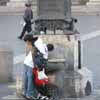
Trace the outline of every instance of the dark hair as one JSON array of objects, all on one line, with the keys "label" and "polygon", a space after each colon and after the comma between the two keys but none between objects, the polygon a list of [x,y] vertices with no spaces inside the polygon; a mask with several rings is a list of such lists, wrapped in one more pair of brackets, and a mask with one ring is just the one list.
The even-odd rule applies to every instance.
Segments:
[{"label": "dark hair", "polygon": [[33,37],[33,45],[34,43],[38,38],[39,37]]},{"label": "dark hair", "polygon": [[31,7],[31,4],[30,3],[26,3],[25,6],[27,7]]},{"label": "dark hair", "polygon": [[33,37],[33,34],[27,34],[26,36],[25,34],[24,41],[28,41],[33,42],[34,45],[34,42],[39,38],[37,37]]},{"label": "dark hair", "polygon": [[48,51],[53,51],[54,49],[54,45],[52,44],[47,44]]},{"label": "dark hair", "polygon": [[28,41],[32,42],[33,40],[33,35],[31,34],[27,34],[26,36],[25,34],[24,40],[25,42]]}]

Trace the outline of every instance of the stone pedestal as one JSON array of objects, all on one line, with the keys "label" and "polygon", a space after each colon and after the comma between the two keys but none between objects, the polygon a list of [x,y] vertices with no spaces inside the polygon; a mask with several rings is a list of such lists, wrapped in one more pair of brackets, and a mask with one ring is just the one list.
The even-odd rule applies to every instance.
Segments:
[{"label": "stone pedestal", "polygon": [[[53,95],[53,96],[57,97],[56,96],[62,99],[63,98],[66,98],[71,97],[69,98],[78,97],[82,97],[88,95],[90,95],[93,90],[92,73],[88,69],[84,67],[79,69],[79,51],[81,50],[78,50],[79,46],[78,45],[78,41],[73,39],[74,40],[68,41],[68,40],[66,35],[39,35],[39,37],[43,39],[44,43],[48,44],[49,43],[54,45],[54,50],[51,52],[49,52],[49,57],[48,62],[49,62],[46,70],[49,78],[49,85],[53,86],[51,87],[50,88],[49,86],[48,91],[50,90]],[[21,91],[22,82],[20,78],[18,78],[17,81],[18,86],[17,89],[17,93]],[[58,99],[56,100],[61,100],[59,99]],[[64,59],[66,60],[61,60]],[[65,100],[67,99],[63,99]]]},{"label": "stone pedestal", "polygon": [[67,37],[65,36],[67,35],[40,35],[39,37],[43,39],[44,43],[49,44],[47,43],[52,43],[54,45],[55,49],[51,52],[49,52],[49,59],[65,59],[66,61],[66,67],[64,64],[64,67],[60,67],[65,69],[68,70],[73,70],[73,71],[78,69],[78,42],[73,39],[72,41],[68,41]]},{"label": "stone pedestal", "polygon": [[0,82],[8,82],[12,81],[13,77],[13,53],[11,49],[4,47],[0,47]]},{"label": "stone pedestal", "polygon": [[100,5],[100,0],[88,0],[90,1],[86,4],[89,6],[95,6]]},{"label": "stone pedestal", "polygon": [[[79,59],[82,57],[79,58],[79,52],[81,53],[79,49],[80,47],[81,49],[82,45],[80,46],[78,45],[78,41],[76,40],[72,40],[71,38],[71,41],[68,41],[65,35],[51,35],[47,36],[43,35],[45,36],[40,36],[46,44],[47,43],[51,43],[53,44],[55,48],[54,51],[50,52],[49,55],[49,59],[60,59],[64,58],[65,59],[65,63],[62,63],[61,65],[60,61],[55,63],[56,64],[52,64],[51,62],[52,66],[48,65],[48,69],[57,69],[57,71],[53,73],[53,76],[55,76],[54,84],[59,88],[59,92],[58,92],[60,97],[62,98],[63,97],[67,98],[68,97],[82,97],[88,95],[90,95],[93,90],[93,85],[92,74],[90,70],[89,70],[85,67],[84,67],[80,64],[80,69],[79,68]],[[82,56],[82,54],[80,55],[81,56]],[[81,63],[83,62],[80,62]]]}]

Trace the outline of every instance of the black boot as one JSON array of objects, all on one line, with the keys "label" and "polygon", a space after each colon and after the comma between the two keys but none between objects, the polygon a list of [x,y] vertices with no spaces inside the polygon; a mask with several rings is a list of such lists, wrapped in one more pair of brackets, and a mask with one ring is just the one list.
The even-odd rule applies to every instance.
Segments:
[{"label": "black boot", "polygon": [[18,36],[18,39],[22,40],[22,37],[20,36]]}]

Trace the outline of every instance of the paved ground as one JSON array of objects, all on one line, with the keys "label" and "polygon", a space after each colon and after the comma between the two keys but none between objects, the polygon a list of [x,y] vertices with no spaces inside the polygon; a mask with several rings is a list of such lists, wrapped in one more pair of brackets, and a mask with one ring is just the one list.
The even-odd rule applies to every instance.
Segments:
[{"label": "paved ground", "polygon": [[[13,49],[15,57],[17,55],[19,55],[25,52],[25,43],[22,41],[17,39],[17,36],[20,34],[22,27],[20,24],[20,22],[22,18],[22,16],[20,15],[0,15],[0,46],[2,45],[6,45],[11,47]],[[94,75],[94,88],[99,90],[100,88],[100,74],[99,69],[100,71],[99,65],[100,67],[100,60],[99,62],[100,56],[100,48],[98,44],[100,41],[100,37],[96,37],[98,38],[93,38],[95,39],[85,41],[83,45],[84,48],[83,52],[84,56],[84,60],[83,64],[87,67],[93,71]],[[94,31],[100,30],[99,28],[100,24],[100,16],[94,15],[89,16],[91,15],[86,16],[88,15],[82,15],[78,16],[78,15],[74,17],[77,18],[78,18],[78,23],[75,25],[81,34],[82,35],[90,33]],[[13,93],[14,93],[12,89],[8,89],[8,86],[5,84],[1,84],[0,87],[0,100],[2,100],[1,98],[8,95],[13,95]],[[100,91],[97,91],[97,93],[95,92],[97,95],[92,95],[91,100],[99,100],[100,96],[97,94],[100,94]],[[14,68],[14,76],[16,73],[16,69],[18,73],[20,69],[19,69],[20,67],[22,71],[23,69],[23,67],[21,67],[22,65],[19,67],[18,66],[20,65],[16,65]],[[88,100],[90,100],[85,98],[84,100]],[[76,99],[78,100],[82,100],[84,99]],[[65,99],[68,100],[72,100],[70,99]],[[95,98],[98,97],[98,99]]]},{"label": "paved ground", "polygon": [[4,100],[1,98],[4,97],[7,95],[13,95],[14,94],[14,90],[9,88],[8,87],[9,84],[2,84],[4,83],[0,84],[0,100]]},{"label": "paved ground", "polygon": [[[100,60],[100,49],[99,45],[100,41],[100,37],[95,38],[90,40],[86,40],[88,41],[83,42],[83,58],[84,56],[83,60],[83,64],[89,68],[90,69],[91,69],[94,75],[94,87],[96,88],[100,88],[100,80],[99,75],[100,77],[99,69],[100,63],[99,58]],[[100,16],[95,15],[91,16],[90,15],[86,16],[82,15],[83,16],[76,16],[74,17],[78,18],[79,21],[78,22],[76,25],[76,26],[81,34],[82,35],[87,34],[93,32],[97,31],[95,30],[100,30]]]}]

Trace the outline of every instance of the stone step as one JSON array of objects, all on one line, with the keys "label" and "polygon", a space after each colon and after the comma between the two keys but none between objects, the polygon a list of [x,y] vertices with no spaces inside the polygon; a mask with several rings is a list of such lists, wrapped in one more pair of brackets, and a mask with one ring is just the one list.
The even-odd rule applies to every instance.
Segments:
[{"label": "stone step", "polygon": [[94,2],[100,1],[100,0],[89,0],[89,2],[95,1]]},{"label": "stone step", "polygon": [[72,5],[79,5],[81,3],[77,2],[73,1],[75,2],[72,2]]},{"label": "stone step", "polygon": [[[25,8],[25,3],[15,3],[17,4],[11,3],[7,3],[7,7],[10,7],[15,8],[13,7]],[[35,3],[31,5],[34,5],[31,7],[35,8],[34,7],[36,8],[37,4]]]},{"label": "stone step", "polygon": [[25,7],[25,3],[23,2],[17,3],[13,2],[9,2],[8,4],[7,2],[7,6],[12,7]]},{"label": "stone step", "polygon": [[79,5],[79,3],[80,5],[79,0],[71,0],[73,5]]},{"label": "stone step", "polygon": [[[3,14],[23,14],[25,9],[25,7],[15,7],[3,6],[5,7],[1,6],[0,7],[0,12],[1,16]],[[37,10],[35,6],[33,10],[34,16],[38,13],[37,12],[36,10]]]},{"label": "stone step", "polygon": [[100,1],[94,2],[96,1],[91,1],[93,2],[89,2],[88,1],[87,6],[96,5],[100,5]]},{"label": "stone step", "polygon": [[[100,12],[100,6],[96,6],[93,5],[89,6],[72,6],[72,13],[90,13],[88,12],[92,13],[93,11],[93,13],[96,12]],[[15,13],[13,14],[18,13],[23,13],[25,8],[26,7],[18,6],[13,7],[15,6],[11,7],[12,6],[0,6],[0,14],[7,13]],[[37,13],[37,9],[36,5],[32,8],[34,13],[35,15]]]},{"label": "stone step", "polygon": [[[17,0],[13,0],[9,2],[8,1],[7,6],[14,7],[25,7],[26,0],[22,0],[18,1]],[[34,2],[32,2],[32,5],[36,5],[38,3],[36,2],[38,1],[34,0]]]},{"label": "stone step", "polygon": [[72,6],[72,14],[73,12],[76,13],[91,13],[100,12],[100,6],[96,6],[92,5],[94,6]]},{"label": "stone step", "polygon": [[89,0],[89,2],[87,2],[88,7],[89,6],[94,5],[100,5],[100,0]]}]

